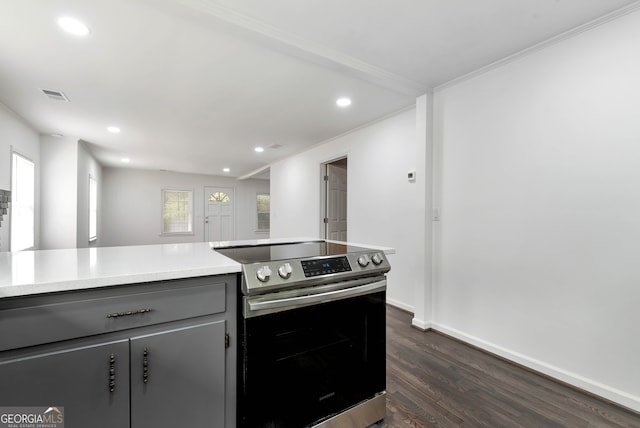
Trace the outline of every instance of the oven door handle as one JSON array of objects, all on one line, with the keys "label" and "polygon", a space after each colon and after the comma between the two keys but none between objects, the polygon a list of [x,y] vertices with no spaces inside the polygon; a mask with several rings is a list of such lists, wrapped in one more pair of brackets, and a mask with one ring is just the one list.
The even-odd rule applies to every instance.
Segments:
[{"label": "oven door handle", "polygon": [[323,303],[333,301],[369,294],[386,290],[387,280],[381,280],[375,282],[349,288],[332,291],[293,297],[267,300],[254,301],[248,300],[247,303],[249,312],[255,312],[262,311],[275,312],[292,309],[319,303]]}]

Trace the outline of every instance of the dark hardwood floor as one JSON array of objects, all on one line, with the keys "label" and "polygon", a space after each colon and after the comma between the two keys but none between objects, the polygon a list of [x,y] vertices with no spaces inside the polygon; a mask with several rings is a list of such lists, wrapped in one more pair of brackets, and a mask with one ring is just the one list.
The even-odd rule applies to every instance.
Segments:
[{"label": "dark hardwood floor", "polygon": [[387,416],[381,427],[534,427],[640,427],[640,415],[631,412],[571,388],[433,331],[424,332],[411,327],[411,315],[393,307],[387,308]]}]

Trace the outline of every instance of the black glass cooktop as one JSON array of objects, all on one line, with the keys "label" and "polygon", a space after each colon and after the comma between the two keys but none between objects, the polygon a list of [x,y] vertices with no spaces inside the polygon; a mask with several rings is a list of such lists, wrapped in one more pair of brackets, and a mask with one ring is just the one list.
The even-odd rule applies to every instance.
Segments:
[{"label": "black glass cooktop", "polygon": [[220,248],[214,248],[214,250],[242,264],[304,258],[310,258],[328,256],[335,256],[364,251],[370,250],[369,249],[348,245],[333,243],[322,241],[313,241],[309,242],[259,245],[253,246],[244,246]]}]

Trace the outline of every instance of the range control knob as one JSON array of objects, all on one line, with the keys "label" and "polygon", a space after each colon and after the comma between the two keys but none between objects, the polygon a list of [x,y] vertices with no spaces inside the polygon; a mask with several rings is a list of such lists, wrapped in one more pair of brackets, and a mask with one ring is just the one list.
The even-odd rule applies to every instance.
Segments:
[{"label": "range control knob", "polygon": [[290,263],[285,263],[278,268],[278,273],[280,277],[284,279],[288,279],[291,275],[292,272],[292,268]]},{"label": "range control knob", "polygon": [[272,273],[271,269],[267,265],[263,266],[257,270],[256,275],[257,279],[262,282],[266,282],[269,280]]},{"label": "range control knob", "polygon": [[379,253],[375,253],[371,258],[372,262],[376,265],[380,265],[383,261],[383,258],[381,254]]},{"label": "range control knob", "polygon": [[358,263],[361,267],[365,267],[369,265],[370,261],[370,259],[368,255],[364,254],[364,255],[359,256],[357,260]]}]

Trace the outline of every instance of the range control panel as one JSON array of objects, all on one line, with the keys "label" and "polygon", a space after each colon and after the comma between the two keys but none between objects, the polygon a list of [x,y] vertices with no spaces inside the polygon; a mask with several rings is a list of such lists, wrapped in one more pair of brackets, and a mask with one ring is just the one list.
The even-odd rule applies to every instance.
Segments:
[{"label": "range control panel", "polygon": [[246,295],[259,294],[298,287],[302,287],[335,282],[365,276],[385,273],[390,270],[390,266],[383,252],[374,251],[363,253],[354,253],[338,256],[297,259],[252,263],[243,265],[243,273],[242,292]]},{"label": "range control panel", "polygon": [[352,271],[346,256],[341,257],[336,257],[321,259],[301,260],[301,264],[305,277],[311,277],[321,275]]}]

